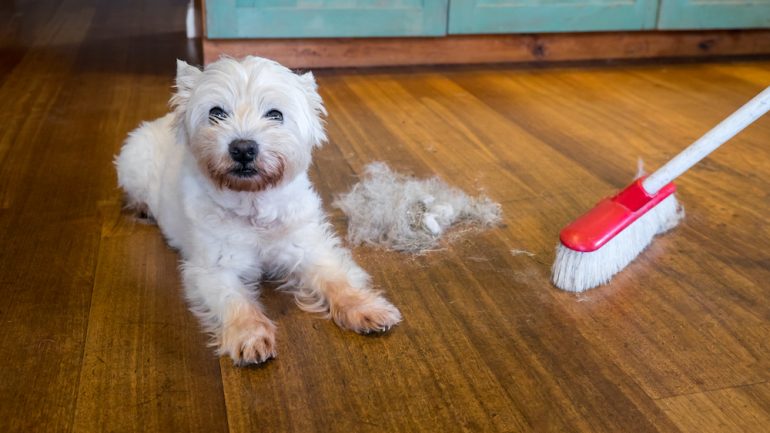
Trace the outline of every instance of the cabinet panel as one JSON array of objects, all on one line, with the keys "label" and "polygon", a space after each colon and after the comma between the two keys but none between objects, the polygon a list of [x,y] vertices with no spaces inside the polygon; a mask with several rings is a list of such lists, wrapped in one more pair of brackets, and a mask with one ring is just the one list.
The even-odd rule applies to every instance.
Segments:
[{"label": "cabinet panel", "polygon": [[390,36],[441,36],[446,34],[447,0],[207,0],[207,34],[209,38],[281,38],[304,37],[367,37]]},{"label": "cabinet panel", "polygon": [[662,0],[658,28],[663,29],[716,29],[739,28],[770,28],[770,0]]},{"label": "cabinet panel", "polygon": [[451,0],[449,19],[449,33],[454,34],[481,33],[518,33],[541,32],[630,30],[653,29],[655,25],[658,0]]}]

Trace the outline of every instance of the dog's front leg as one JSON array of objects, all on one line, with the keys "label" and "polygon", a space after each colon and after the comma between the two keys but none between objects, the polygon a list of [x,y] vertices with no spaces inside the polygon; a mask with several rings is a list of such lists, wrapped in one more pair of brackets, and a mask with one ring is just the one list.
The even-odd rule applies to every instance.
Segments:
[{"label": "dog's front leg", "polygon": [[379,292],[371,289],[369,275],[354,262],[348,251],[338,246],[336,240],[327,238],[321,245],[307,246],[303,262],[295,271],[293,277],[296,287],[295,297],[298,304],[303,310],[328,314],[340,327],[364,334],[386,331],[401,321],[401,313]]},{"label": "dog's front leg", "polygon": [[182,267],[186,295],[192,310],[199,318],[205,330],[213,335],[218,355],[230,355],[236,366],[263,362],[276,356],[275,334],[276,328],[274,324],[265,314],[255,295],[240,279],[235,271],[217,267],[198,266],[187,262]]}]

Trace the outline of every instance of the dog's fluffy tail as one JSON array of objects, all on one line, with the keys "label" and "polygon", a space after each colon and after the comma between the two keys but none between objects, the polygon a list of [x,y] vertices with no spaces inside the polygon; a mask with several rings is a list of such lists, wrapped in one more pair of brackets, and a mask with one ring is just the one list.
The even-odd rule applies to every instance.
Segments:
[{"label": "dog's fluffy tail", "polygon": [[170,117],[166,116],[151,122],[145,122],[129,134],[119,154],[114,161],[117,171],[119,185],[124,191],[126,195],[126,206],[146,216],[151,216],[153,200],[152,185],[158,185],[159,179],[160,148],[170,137],[169,127]]}]

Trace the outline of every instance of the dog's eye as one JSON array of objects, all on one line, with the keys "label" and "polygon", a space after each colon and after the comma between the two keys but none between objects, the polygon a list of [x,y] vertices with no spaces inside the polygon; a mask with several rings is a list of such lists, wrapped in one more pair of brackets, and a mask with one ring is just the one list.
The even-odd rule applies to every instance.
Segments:
[{"label": "dog's eye", "polygon": [[280,111],[273,109],[265,113],[264,117],[270,120],[281,122],[283,121],[283,115]]},{"label": "dog's eye", "polygon": [[211,122],[215,122],[215,123],[228,117],[228,114],[220,107],[213,107],[209,112],[209,119]]}]

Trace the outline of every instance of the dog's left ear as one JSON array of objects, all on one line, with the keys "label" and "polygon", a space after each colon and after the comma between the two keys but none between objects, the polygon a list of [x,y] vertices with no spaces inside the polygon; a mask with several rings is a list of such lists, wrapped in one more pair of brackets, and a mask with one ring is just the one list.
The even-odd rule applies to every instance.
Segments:
[{"label": "dog's left ear", "polygon": [[322,117],[327,114],[323,101],[319,93],[317,83],[311,71],[298,76],[301,86],[308,101],[309,107],[313,112],[310,121],[311,125],[310,138],[314,147],[320,147],[327,139],[324,128]]},{"label": "dog's left ear", "polygon": [[196,67],[189,64],[182,60],[177,59],[177,74],[175,84],[176,92],[172,97],[170,103],[173,109],[184,106],[189,98],[196,81],[202,73],[202,71]]}]

